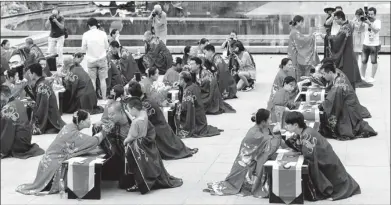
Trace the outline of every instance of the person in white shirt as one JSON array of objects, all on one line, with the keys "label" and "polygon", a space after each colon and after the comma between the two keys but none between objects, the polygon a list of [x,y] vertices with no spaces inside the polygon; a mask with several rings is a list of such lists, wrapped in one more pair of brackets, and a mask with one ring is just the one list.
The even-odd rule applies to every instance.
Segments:
[{"label": "person in white shirt", "polygon": [[95,90],[96,88],[96,80],[98,74],[100,85],[102,95],[102,99],[106,101],[106,90],[107,86],[106,83],[106,79],[108,76],[108,66],[107,55],[106,53],[109,47],[107,35],[105,32],[99,29],[98,21],[94,18],[90,18],[87,22],[88,27],[89,25],[89,30],[83,34],[82,41],[82,49],[86,54],[85,58],[87,62],[88,72],[93,84]]},{"label": "person in white shirt", "polygon": [[371,77],[370,77],[366,80],[368,83],[372,83],[375,81],[374,78],[377,71],[378,63],[377,65],[378,52],[380,51],[381,45],[380,38],[379,34],[381,29],[381,21],[378,19],[376,19],[376,8],[372,7],[371,6],[368,10],[368,17],[369,18],[364,21],[365,25],[365,29],[364,40],[363,44],[362,57],[361,55],[362,61],[361,72],[362,78],[365,78],[368,60],[369,56],[371,57],[372,69]]}]

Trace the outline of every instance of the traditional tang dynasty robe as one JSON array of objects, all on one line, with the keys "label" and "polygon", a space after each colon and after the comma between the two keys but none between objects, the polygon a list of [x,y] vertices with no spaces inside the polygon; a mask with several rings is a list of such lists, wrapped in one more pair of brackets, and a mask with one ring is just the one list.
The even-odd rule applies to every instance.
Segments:
[{"label": "traditional tang dynasty robe", "polygon": [[296,69],[296,75],[295,79],[300,80],[300,77],[305,76],[309,76],[311,68],[319,64],[320,62],[316,49],[316,40],[313,35],[307,36],[300,33],[296,28],[292,28],[289,36],[288,55],[292,61],[292,62]]},{"label": "traditional tang dynasty robe", "polygon": [[39,133],[45,133],[49,129],[61,130],[65,123],[62,119],[58,108],[57,101],[56,97],[53,90],[48,81],[47,82],[43,76],[37,80],[33,89],[34,96],[35,98],[36,106],[34,110],[34,129]]},{"label": "traditional tang dynasty robe", "polygon": [[209,137],[217,135],[220,135],[220,131],[218,128],[208,125],[203,104],[202,101],[200,89],[198,85],[190,83],[183,89],[183,95],[180,103],[177,108],[176,115],[177,135],[183,138],[188,138],[193,137],[197,138],[202,137]]},{"label": "traditional tang dynasty robe", "polygon": [[346,79],[337,73],[337,77],[329,86],[329,90],[325,101],[321,104],[320,108],[324,110],[325,118],[320,132],[326,137],[341,140],[347,140],[359,138],[364,138],[378,135],[367,122],[363,120],[363,116],[371,116],[365,107],[361,106],[353,89]]},{"label": "traditional tang dynasty robe", "polygon": [[280,88],[275,94],[272,100],[271,111],[271,117],[273,122],[277,122],[278,120],[276,114],[277,109],[278,106],[283,107],[285,107],[289,109],[294,109],[298,107],[299,106],[299,102],[294,103],[295,96],[292,96],[292,94],[284,89],[285,88]]},{"label": "traditional tang dynasty robe", "polygon": [[339,31],[336,35],[332,35],[327,38],[330,40],[331,45],[331,49],[332,53],[331,56],[334,61],[337,68],[343,71],[348,78],[350,82],[353,86],[356,83],[361,82],[361,79],[359,71],[358,63],[354,53],[353,46],[353,34],[354,26],[347,20],[341,27]]},{"label": "traditional tang dynasty robe", "polygon": [[309,175],[310,179],[313,183],[310,190],[311,200],[318,200],[325,199],[330,197],[334,200],[344,199],[361,193],[360,187],[356,181],[348,174],[344,166],[327,140],[313,128],[308,127],[304,129],[299,138],[294,137],[290,138],[286,141],[287,145],[304,155],[304,159],[308,162],[309,168]]},{"label": "traditional tang dynasty robe", "polygon": [[97,106],[98,100],[91,79],[81,66],[72,65],[69,70],[66,74],[63,81],[66,91],[64,94],[63,113],[73,113],[80,109],[86,110],[92,114],[97,114],[103,112],[103,108]]},{"label": "traditional tang dynasty robe", "polygon": [[120,49],[119,54],[115,54],[111,52],[108,52],[107,56],[108,58],[108,62],[113,61],[114,65],[118,67],[120,71],[125,84],[132,80],[136,72],[140,72],[137,63],[130,52],[126,49],[121,46],[120,45]]},{"label": "traditional tang dynasty robe", "polygon": [[254,125],[247,133],[244,139],[242,140],[239,152],[236,158],[229,174],[224,181],[209,183],[206,191],[210,192],[213,195],[230,195],[241,194],[245,196],[252,195],[256,197],[267,197],[269,193],[267,189],[265,189],[266,179],[263,167],[264,163],[274,154],[280,145],[281,141],[281,137],[276,137],[269,131],[269,133],[262,133],[260,129],[257,125]]},{"label": "traditional tang dynasty robe", "polygon": [[[136,183],[141,194],[145,194],[154,189],[169,188],[173,188],[182,186],[183,182],[181,179],[171,176],[165,168],[158,150],[155,139],[156,135],[155,129],[151,122],[148,121],[148,117],[144,110],[141,114],[146,116],[138,116],[143,118],[142,120],[137,118],[132,121],[132,126],[129,131],[133,137],[138,137],[126,146],[126,158],[131,176],[135,179],[131,181]],[[146,126],[145,123],[149,123]]]},{"label": "traditional tang dynasty robe", "polygon": [[32,136],[32,126],[28,117],[26,109],[21,101],[17,99],[11,101],[2,108],[0,117],[1,125],[1,154],[2,158],[7,156],[24,159],[37,156],[44,154],[44,150],[40,148],[36,143],[31,144]]},{"label": "traditional tang dynasty robe", "polygon": [[164,43],[164,42],[154,37],[151,41],[151,42],[145,44],[145,49],[146,53],[143,58],[143,60],[147,67],[148,68],[156,67],[159,71],[159,75],[164,75],[168,69],[172,66],[173,62],[173,60],[172,56],[170,52]]},{"label": "traditional tang dynasty robe", "polygon": [[46,151],[39,163],[36,177],[33,183],[29,184],[24,184],[17,187],[16,191],[23,194],[29,195],[40,194],[38,192],[49,191],[49,194],[54,194],[59,192],[59,186],[60,179],[64,177],[65,173],[61,168],[62,162],[71,158],[86,154],[96,148],[100,143],[98,138],[84,134],[78,130],[77,125],[71,123],[64,126]]},{"label": "traditional tang dynasty robe", "polygon": [[200,86],[201,90],[201,96],[204,107],[206,114],[213,114],[232,113],[236,113],[236,111],[232,106],[225,102],[220,92],[216,78],[213,75],[209,70],[203,69],[196,75],[197,84]]},{"label": "traditional tang dynasty robe", "polygon": [[192,156],[191,149],[189,148],[182,142],[181,138],[176,135],[167,122],[165,118],[163,113],[158,104],[144,97],[142,100],[142,104],[148,115],[149,120],[155,128],[156,132],[156,145],[160,153],[161,158],[166,160],[173,159],[179,159],[188,157]]},{"label": "traditional tang dynasty robe", "polygon": [[[283,88],[283,83],[285,78],[288,76],[297,77],[295,76],[295,72],[294,70],[286,72],[284,70],[280,69],[277,74],[274,80],[272,87],[271,92],[268,103],[267,108],[269,110],[271,109],[272,105],[273,98],[275,94],[279,89]],[[298,93],[299,90],[297,88],[295,91],[290,94],[293,99],[295,98]]]},{"label": "traditional tang dynasty robe", "polygon": [[228,68],[228,66],[219,54],[215,54],[212,59],[212,63],[213,65],[216,69],[216,73],[217,73],[216,77],[221,95],[223,95],[225,99],[229,99],[236,98],[237,89],[236,84],[236,83],[230,72]]}]

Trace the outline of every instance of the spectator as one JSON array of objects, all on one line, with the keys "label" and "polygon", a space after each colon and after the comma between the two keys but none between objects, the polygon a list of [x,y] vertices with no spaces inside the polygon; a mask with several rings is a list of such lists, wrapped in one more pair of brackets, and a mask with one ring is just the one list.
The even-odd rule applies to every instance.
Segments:
[{"label": "spectator", "polygon": [[369,56],[371,57],[372,69],[372,75],[367,80],[368,83],[372,83],[375,81],[374,78],[377,71],[378,63],[377,65],[378,52],[380,51],[381,45],[379,34],[380,34],[381,26],[381,21],[378,19],[376,19],[376,12],[377,12],[376,8],[372,7],[371,6],[368,10],[368,17],[369,18],[364,21],[365,25],[365,30],[363,46],[362,55],[362,61],[361,72],[362,78],[365,78],[367,66],[367,64]]},{"label": "spectator", "polygon": [[237,35],[236,31],[231,31],[230,36],[230,37],[225,40],[227,41],[224,41],[221,47],[222,49],[226,49],[227,53],[227,57],[228,56],[232,53],[232,46],[237,40],[238,42]]},{"label": "spectator", "polygon": [[163,11],[162,10],[161,6],[157,4],[157,5],[154,6],[154,10],[151,13],[148,19],[152,21],[152,31],[155,35],[157,37],[165,43],[163,44],[166,44],[167,32],[167,22],[166,18],[167,16],[165,12]]},{"label": "spectator", "polygon": [[191,46],[189,45],[185,47],[184,50],[183,61],[183,65],[187,65],[190,58],[190,54]]},{"label": "spectator", "polygon": [[109,44],[114,41],[116,41],[120,44],[118,45],[121,45],[119,40],[120,34],[118,29],[113,29],[110,33],[110,38],[107,40],[109,40]]},{"label": "spectator", "polygon": [[100,88],[102,95],[102,99],[106,101],[106,79],[108,76],[108,67],[107,56],[106,52],[109,47],[108,41],[106,33],[100,30],[98,25],[98,21],[94,18],[90,18],[87,22],[88,27],[89,25],[89,30],[83,34],[82,41],[82,50],[86,52],[86,58],[88,70],[89,75],[93,84],[95,90],[96,86],[97,74],[99,78]]},{"label": "spectator", "polygon": [[364,12],[361,8],[355,11],[355,17],[352,21],[352,22],[354,26],[353,38],[353,42],[354,50],[357,61],[359,60],[359,56],[361,55],[362,51],[363,44],[364,38],[365,28],[365,24],[359,19],[362,17],[364,17]]},{"label": "spectator", "polygon": [[233,58],[237,61],[239,66],[238,71],[238,76],[240,79],[238,83],[237,84],[237,90],[249,91],[253,89],[254,87],[254,81],[256,78],[256,70],[255,65],[248,51],[246,51],[242,43],[240,42],[236,42],[233,46]]},{"label": "spectator", "polygon": [[48,19],[45,24],[46,28],[50,27],[50,34],[48,40],[48,53],[53,54],[58,54],[58,58],[57,63],[58,67],[63,65],[63,50],[65,38],[64,23],[65,20],[63,16],[61,16],[59,10],[57,9],[52,9],[52,14]]}]

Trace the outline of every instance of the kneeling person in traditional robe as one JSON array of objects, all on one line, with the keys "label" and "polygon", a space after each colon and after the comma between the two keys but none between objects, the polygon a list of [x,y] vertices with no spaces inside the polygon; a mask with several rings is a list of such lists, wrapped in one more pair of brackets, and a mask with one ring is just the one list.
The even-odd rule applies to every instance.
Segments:
[{"label": "kneeling person in traditional robe", "polygon": [[155,128],[148,120],[148,116],[146,112],[143,108],[141,100],[137,97],[131,97],[127,102],[126,112],[129,117],[132,116],[134,117],[127,137],[124,141],[126,156],[129,172],[133,174],[135,185],[128,189],[129,192],[140,191],[142,195],[147,193],[153,189],[170,188],[180,187],[183,183],[182,179],[176,178],[170,175],[165,168],[156,145],[155,139],[156,135]]},{"label": "kneeling person in traditional robe", "polygon": [[191,71],[196,77],[196,82],[193,83],[198,84],[201,90],[201,96],[204,107],[206,114],[213,114],[232,113],[236,113],[236,110],[232,108],[232,106],[225,102],[220,92],[217,81],[213,74],[202,66],[202,60],[197,57],[192,57],[190,60],[190,65]]},{"label": "kneeling person in traditional robe", "polygon": [[216,74],[216,78],[218,82],[218,85],[220,92],[224,99],[230,99],[237,98],[236,94],[237,92],[237,86],[235,81],[229,70],[228,66],[223,59],[219,54],[215,53],[215,48],[213,45],[209,44],[203,48],[203,52],[205,53],[206,59],[212,63],[212,65],[215,69]]},{"label": "kneeling person in traditional robe", "polygon": [[142,100],[142,104],[148,115],[149,120],[155,128],[156,132],[156,144],[162,158],[166,160],[173,159],[179,159],[189,157],[196,153],[199,149],[190,149],[182,142],[181,138],[176,135],[167,122],[161,109],[156,102],[149,100],[148,96],[145,96],[142,92],[140,84],[137,82],[132,81],[129,85],[129,94],[134,97],[138,97]]},{"label": "kneeling person in traditional robe", "polygon": [[72,123],[65,125],[46,151],[39,163],[36,177],[33,183],[29,184],[24,184],[17,187],[16,191],[23,194],[30,195],[34,195],[45,194],[43,192],[48,191],[48,194],[57,194],[60,190],[60,179],[64,179],[65,175],[65,170],[61,168],[63,162],[71,158],[86,154],[96,148],[100,144],[103,139],[101,136],[92,136],[92,137],[81,132],[82,129],[91,127],[90,113],[80,110],[74,113]]},{"label": "kneeling person in traditional robe", "polygon": [[202,137],[210,137],[220,135],[221,130],[214,126],[208,125],[202,100],[201,95],[201,91],[198,85],[194,84],[192,81],[192,77],[190,73],[186,71],[182,71],[180,74],[180,81],[179,83],[183,90],[180,97],[180,102],[177,108],[176,115],[177,135],[183,138],[188,138],[193,137],[197,138]]},{"label": "kneeling person in traditional robe", "polygon": [[98,101],[97,96],[92,83],[91,79],[84,69],[81,67],[80,63],[83,59],[83,55],[79,56],[75,56],[73,60],[71,57],[66,57],[64,60],[64,67],[63,72],[65,76],[63,78],[63,83],[66,90],[64,94],[63,101],[63,106],[62,108],[64,113],[72,113],[80,109],[85,110],[92,114],[97,114],[103,112],[103,108],[97,106]]},{"label": "kneeling person in traditional robe", "polygon": [[363,108],[358,101],[356,94],[350,85],[349,82],[342,78],[336,71],[336,69],[333,63],[324,63],[320,69],[320,72],[325,79],[329,82],[329,90],[325,101],[318,107],[324,111],[325,119],[322,124],[320,132],[326,137],[341,140],[349,140],[359,138],[365,138],[378,135],[366,121],[363,120],[362,114]]},{"label": "kneeling person in traditional robe", "polygon": [[208,188],[203,191],[209,192],[213,195],[231,195],[240,194],[243,196],[247,196],[252,195],[257,198],[262,197],[268,197],[268,190],[265,189],[266,181],[263,165],[277,150],[281,143],[281,137],[273,134],[269,127],[271,120],[269,111],[265,109],[259,109],[254,118],[255,124],[247,133],[241,144],[238,154],[231,169],[231,171],[224,181],[208,183]]},{"label": "kneeling person in traditional robe", "polygon": [[175,83],[179,81],[179,74],[182,70],[182,58],[178,57],[177,57],[175,62],[171,68],[167,70],[167,71],[164,76],[163,81],[165,85],[173,86],[174,84]]},{"label": "kneeling person in traditional robe", "polygon": [[30,75],[32,80],[35,84],[33,90],[36,106],[33,112],[33,134],[54,133],[58,133],[62,128],[65,124],[61,117],[55,94],[49,82],[44,79],[46,78],[42,76],[42,67],[37,63],[30,66]]},{"label": "kneeling person in traditional robe", "polygon": [[344,166],[334,151],[330,143],[318,132],[312,128],[306,126],[303,114],[299,112],[289,112],[286,116],[285,120],[286,126],[286,130],[295,133],[297,137],[292,137],[285,141],[287,145],[303,155],[309,166],[309,177],[312,182],[308,185],[312,193],[307,194],[314,198],[310,200],[320,200],[330,198],[333,200],[338,200],[347,198],[361,193],[360,187],[356,181],[348,174]]},{"label": "kneeling person in traditional robe", "polygon": [[152,31],[146,31],[144,35],[145,46],[145,50],[146,54],[144,55],[143,60],[146,65],[147,69],[148,68],[156,67],[159,71],[159,75],[164,75],[168,69],[172,66],[173,60],[172,56],[170,52],[162,40],[159,40],[159,38],[154,36],[151,32]]},{"label": "kneeling person in traditional robe", "polygon": [[12,157],[24,159],[37,156],[44,154],[44,150],[40,148],[36,143],[31,144],[32,136],[32,126],[28,117],[27,111],[23,103],[19,99],[15,99],[11,97],[11,92],[10,88],[4,85],[0,85],[1,103],[1,112],[0,116],[1,126],[1,158],[8,157]]},{"label": "kneeling person in traditional robe", "polygon": [[11,95],[10,98],[14,98],[17,99],[24,95],[23,94],[24,89],[28,84],[28,80],[26,79],[20,80],[19,78],[19,74],[15,69],[11,69],[6,71],[6,81],[2,84],[9,87],[11,91]]},{"label": "kneeling person in traditional robe", "polygon": [[295,78],[289,76],[284,79],[283,86],[283,88],[281,88],[277,91],[273,97],[272,102],[271,113],[272,111],[272,119],[273,123],[278,121],[276,113],[279,113],[278,108],[281,107],[285,107],[289,109],[294,109],[298,108],[299,104],[299,102],[294,103],[294,98],[295,97],[290,94],[295,90],[296,86],[296,82]]}]

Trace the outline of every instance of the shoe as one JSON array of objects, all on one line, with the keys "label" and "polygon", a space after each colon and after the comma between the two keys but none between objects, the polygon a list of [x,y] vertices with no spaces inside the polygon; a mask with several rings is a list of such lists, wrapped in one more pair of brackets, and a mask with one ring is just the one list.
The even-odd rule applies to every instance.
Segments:
[{"label": "shoe", "polygon": [[139,190],[137,185],[135,185],[131,187],[126,189],[127,192],[138,192],[138,190]]},{"label": "shoe", "polygon": [[371,77],[368,77],[366,80],[367,83],[374,83],[375,81],[375,79]]},{"label": "shoe", "polygon": [[255,88],[252,86],[246,86],[246,87],[242,89],[242,91],[247,92],[252,90],[253,89]]}]

